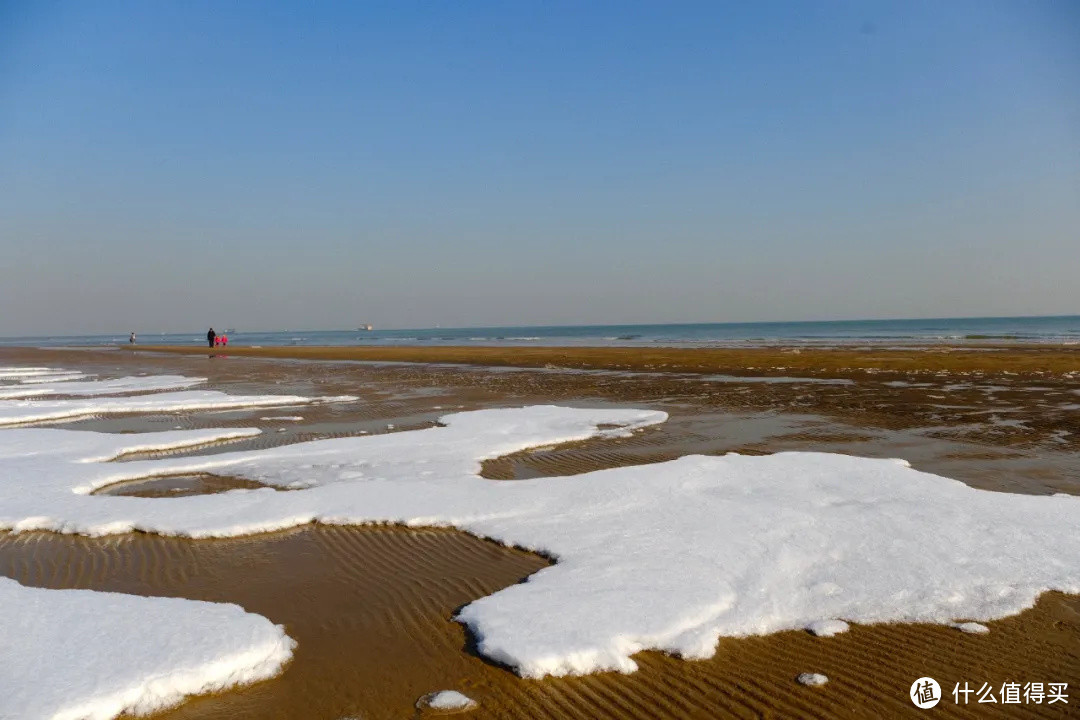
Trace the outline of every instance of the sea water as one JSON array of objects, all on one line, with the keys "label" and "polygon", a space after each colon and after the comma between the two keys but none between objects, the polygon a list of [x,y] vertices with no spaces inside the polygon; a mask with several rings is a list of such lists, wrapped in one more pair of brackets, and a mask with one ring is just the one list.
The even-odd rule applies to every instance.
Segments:
[{"label": "sea water", "polygon": [[[240,330],[228,332],[230,344],[254,345],[363,346],[418,345],[613,346],[757,346],[782,345],[831,346],[896,346],[933,343],[983,343],[987,342],[1080,344],[1080,316],[1070,316],[786,322],[495,327],[466,328],[305,330],[253,331]],[[0,345],[48,347],[127,344],[129,330],[107,335],[0,338]],[[139,344],[205,344],[205,329],[197,328],[187,332],[138,332]]]}]

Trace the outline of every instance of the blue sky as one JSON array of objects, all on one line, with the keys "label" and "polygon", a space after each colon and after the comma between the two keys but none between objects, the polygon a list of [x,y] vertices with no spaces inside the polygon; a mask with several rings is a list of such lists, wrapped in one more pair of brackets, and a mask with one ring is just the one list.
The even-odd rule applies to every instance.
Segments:
[{"label": "blue sky", "polygon": [[305,3],[241,2],[8,2],[0,2],[0,325],[0,334],[189,330],[213,323],[250,329],[476,325],[763,320],[1078,313],[1080,297],[1080,3],[975,1],[694,3],[465,2]]}]

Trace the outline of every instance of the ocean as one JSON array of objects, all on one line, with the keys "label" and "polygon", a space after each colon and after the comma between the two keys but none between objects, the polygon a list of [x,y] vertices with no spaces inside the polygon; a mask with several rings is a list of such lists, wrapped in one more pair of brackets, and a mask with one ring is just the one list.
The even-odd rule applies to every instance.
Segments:
[{"label": "ocean", "polygon": [[[873,346],[882,347],[944,343],[953,344],[991,342],[1080,344],[1080,316],[1070,316],[785,322],[562,326],[530,326],[471,328],[308,330],[256,331],[221,329],[227,332],[231,344],[272,346],[293,345],[410,345],[687,346],[747,347],[776,345],[833,346]],[[46,347],[127,344],[129,330],[108,335],[25,337],[0,338],[0,345]],[[206,329],[196,328],[188,332],[151,333],[138,331],[139,344],[204,344]]]}]

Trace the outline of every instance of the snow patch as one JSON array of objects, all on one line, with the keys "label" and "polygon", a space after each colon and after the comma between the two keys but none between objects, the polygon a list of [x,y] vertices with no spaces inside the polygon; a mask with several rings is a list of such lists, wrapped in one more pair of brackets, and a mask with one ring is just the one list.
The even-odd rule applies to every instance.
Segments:
[{"label": "snow patch", "polygon": [[[632,655],[652,648],[692,659],[712,656],[718,639],[811,628],[829,617],[858,623],[986,621],[1022,612],[1045,590],[1080,593],[1080,497],[993,493],[911,468],[906,462],[791,451],[767,456],[689,456],[663,463],[598,471],[576,476],[493,482],[479,476],[482,461],[523,450],[664,422],[664,412],[538,406],[457,413],[443,417],[440,427],[367,436],[328,439],[258,450],[120,463],[101,463],[132,444],[191,442],[228,431],[206,430],[128,436],[37,428],[0,431],[0,530],[40,529],[97,535],[138,530],[191,537],[226,537],[292,527],[316,521],[329,524],[397,523],[412,526],[456,527],[477,536],[545,554],[557,561],[528,579],[463,607],[456,618],[470,628],[480,653],[528,677],[636,670]],[[115,481],[196,472],[227,474],[271,486],[253,491],[164,499],[87,494]]]},{"label": "snow patch", "polygon": [[828,677],[819,673],[802,673],[795,678],[800,684],[808,686],[821,686],[825,684],[829,681]]},{"label": "snow patch", "polygon": [[974,634],[986,634],[990,632],[989,627],[980,623],[973,622],[953,623],[953,627],[965,633]]},{"label": "snow patch", "polygon": [[17,379],[28,377],[56,375],[60,375],[69,372],[62,369],[49,368],[45,367],[0,367],[0,379]]},{"label": "snow patch", "polygon": [[297,405],[319,402],[331,402],[331,399],[284,395],[259,395],[243,396],[231,395],[218,391],[194,391],[171,392],[142,396],[85,400],[0,400],[0,426],[43,422],[82,417],[95,414],[118,413],[154,413],[201,410],[220,410],[266,406]]},{"label": "snow patch", "polygon": [[457,691],[451,690],[443,690],[423,697],[417,702],[417,707],[426,707],[437,710],[448,711],[454,711],[471,710],[478,706],[477,702],[465,695]]},{"label": "snow patch", "polygon": [[815,636],[824,637],[831,637],[835,635],[847,632],[851,628],[846,622],[839,620],[820,620],[811,623],[807,626],[807,630]]},{"label": "snow patch", "polygon": [[80,371],[64,371],[51,375],[27,376],[19,378],[19,382],[23,384],[32,384],[62,382],[85,379],[93,376],[84,373]]},{"label": "snow patch", "polygon": [[152,598],[84,590],[48,590],[23,586],[12,580],[0,577],[0,659],[4,691],[0,695],[0,717],[30,720],[109,720],[125,713],[145,715],[178,704],[184,697],[251,683],[277,675],[291,656],[295,644],[282,627],[235,605],[170,598]]},{"label": "snow patch", "polygon": [[0,387],[0,399],[10,399],[59,394],[64,395],[89,396],[108,395],[139,392],[157,392],[187,388],[205,382],[207,378],[189,377],[170,375],[143,377],[125,377],[107,380],[87,381],[70,380],[36,384],[28,386],[10,386]]},{"label": "snow patch", "polygon": [[700,376],[701,380],[712,382],[733,383],[791,384],[847,385],[854,385],[855,381],[850,379],[836,378],[824,378],[777,376],[738,376],[718,374]]}]

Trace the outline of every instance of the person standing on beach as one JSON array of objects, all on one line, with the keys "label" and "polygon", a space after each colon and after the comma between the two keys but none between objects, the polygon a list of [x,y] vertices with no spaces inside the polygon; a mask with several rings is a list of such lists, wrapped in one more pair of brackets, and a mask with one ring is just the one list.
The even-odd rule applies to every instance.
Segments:
[{"label": "person standing on beach", "polygon": [[134,344],[136,341],[136,336],[135,332],[131,332],[130,335],[129,340],[129,344]]},{"label": "person standing on beach", "polygon": [[208,345],[210,348],[214,348],[215,342],[216,334],[213,328],[211,327],[207,334]]}]

